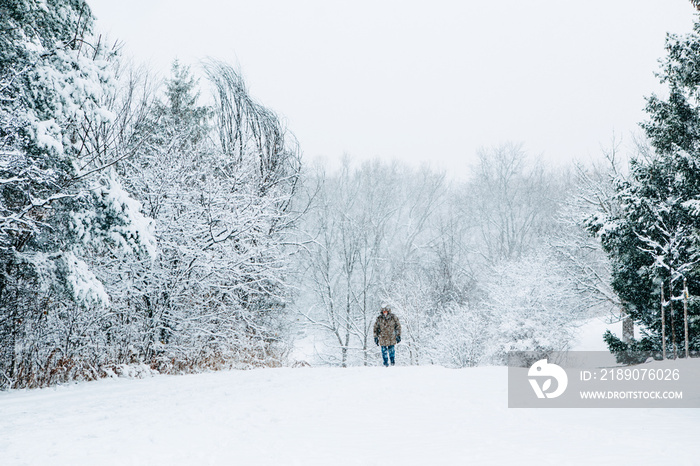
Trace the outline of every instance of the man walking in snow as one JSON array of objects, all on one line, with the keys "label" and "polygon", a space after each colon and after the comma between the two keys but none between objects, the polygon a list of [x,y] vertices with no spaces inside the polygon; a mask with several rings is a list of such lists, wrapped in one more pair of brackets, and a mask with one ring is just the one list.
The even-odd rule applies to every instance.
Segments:
[{"label": "man walking in snow", "polygon": [[377,318],[374,327],[374,340],[376,344],[381,346],[382,357],[384,366],[388,367],[390,362],[392,366],[395,364],[395,345],[401,341],[401,326],[398,318],[391,311],[390,306],[384,305],[381,309],[380,314]]}]

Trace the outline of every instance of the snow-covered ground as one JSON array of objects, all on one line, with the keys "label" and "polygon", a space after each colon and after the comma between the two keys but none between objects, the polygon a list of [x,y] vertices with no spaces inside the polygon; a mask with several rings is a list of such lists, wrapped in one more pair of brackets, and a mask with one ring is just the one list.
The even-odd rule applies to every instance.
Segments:
[{"label": "snow-covered ground", "polygon": [[400,465],[464,464],[469,465],[699,465],[700,447],[696,437],[700,422],[700,409],[508,409],[507,404],[507,368],[489,367],[456,370],[434,367],[265,369],[182,376],[159,376],[142,379],[112,379],[39,390],[0,392],[0,464],[7,466],[32,465]]},{"label": "snow-covered ground", "polygon": [[619,337],[622,337],[622,322],[609,323],[605,317],[591,318],[578,328],[576,333],[578,337],[574,340],[571,351],[608,351],[607,346],[603,339],[603,335],[607,329]]}]

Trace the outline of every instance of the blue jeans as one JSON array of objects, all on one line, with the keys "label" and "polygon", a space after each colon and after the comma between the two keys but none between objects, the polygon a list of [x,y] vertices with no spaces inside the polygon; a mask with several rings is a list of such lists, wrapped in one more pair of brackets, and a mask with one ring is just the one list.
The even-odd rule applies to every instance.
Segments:
[{"label": "blue jeans", "polygon": [[384,366],[388,366],[389,364],[389,359],[392,365],[394,365],[395,361],[395,347],[396,346],[392,345],[390,346],[381,346],[381,350],[383,361]]}]

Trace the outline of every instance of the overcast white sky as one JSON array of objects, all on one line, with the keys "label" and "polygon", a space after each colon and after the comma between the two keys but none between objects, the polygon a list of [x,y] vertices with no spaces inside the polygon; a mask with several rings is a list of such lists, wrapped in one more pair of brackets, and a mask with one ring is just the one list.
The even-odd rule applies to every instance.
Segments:
[{"label": "overcast white sky", "polygon": [[659,88],[655,75],[667,32],[683,33],[692,30],[693,10],[688,0],[464,0],[460,1],[428,0],[304,0],[87,0],[98,18],[97,29],[123,41],[126,53],[166,74],[174,57],[190,65],[211,56],[240,66],[253,97],[282,116],[299,140],[306,157],[336,159],[346,153],[359,160],[375,157],[428,163],[456,174],[465,173],[478,148],[508,141],[523,142],[527,150],[552,162],[599,157],[600,144],[608,145],[613,131],[627,140],[643,118],[644,96]]}]

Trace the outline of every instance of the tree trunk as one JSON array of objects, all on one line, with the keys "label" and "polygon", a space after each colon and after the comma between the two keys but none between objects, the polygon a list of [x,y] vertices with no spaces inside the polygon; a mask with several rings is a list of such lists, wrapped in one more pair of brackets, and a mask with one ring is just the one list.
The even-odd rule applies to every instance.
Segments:
[{"label": "tree trunk", "polygon": [[634,336],[634,322],[629,314],[625,314],[622,323],[622,335],[624,343],[629,343],[633,340]]},{"label": "tree trunk", "polygon": [[346,298],[346,311],[345,334],[345,341],[343,346],[342,357],[342,367],[347,367],[348,351],[349,344],[350,340],[350,335],[351,325],[350,321],[351,315],[350,290],[350,281],[348,277],[347,286],[348,286]]},{"label": "tree trunk", "polygon": [[661,322],[662,344],[662,359],[665,360],[666,358],[666,336],[665,321],[664,286],[662,281],[661,288]]},{"label": "tree trunk", "polygon": [[685,358],[688,359],[689,357],[689,342],[688,319],[688,297],[687,280],[688,279],[684,278],[684,332],[685,354]]},{"label": "tree trunk", "polygon": [[[673,298],[673,285],[670,280],[669,287],[669,310],[671,330],[672,351],[673,355],[673,359],[677,359],[677,347],[675,325],[674,319]],[[673,273],[673,270],[670,271]]]}]

